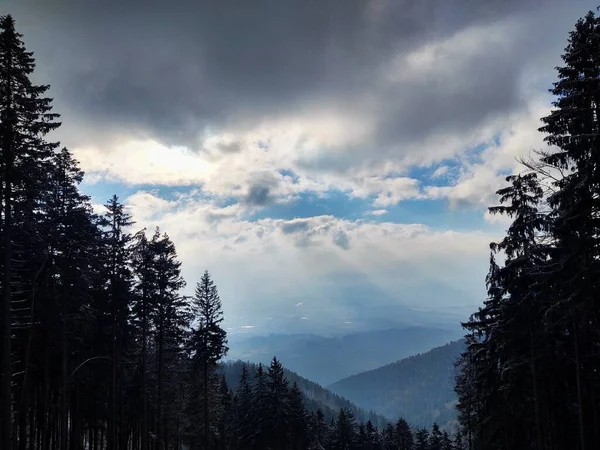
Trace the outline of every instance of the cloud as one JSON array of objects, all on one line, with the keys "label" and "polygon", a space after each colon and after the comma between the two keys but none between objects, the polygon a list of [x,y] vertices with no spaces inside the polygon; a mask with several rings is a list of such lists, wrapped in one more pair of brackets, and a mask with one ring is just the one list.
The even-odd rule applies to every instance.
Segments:
[{"label": "cloud", "polygon": [[[323,186],[343,185],[354,195],[374,195],[377,206],[389,206],[418,193],[407,177],[397,175],[414,165],[432,164],[457,155],[469,147],[487,141],[511,125],[511,116],[528,108],[532,81],[547,89],[569,28],[594,3],[588,0],[576,3],[551,0],[541,6],[537,0],[475,2],[468,0],[422,0],[417,6],[385,0],[332,2],[323,5],[290,0],[273,3],[266,0],[234,6],[213,0],[200,3],[190,0],[154,2],[107,0],[101,6],[66,0],[51,3],[31,0],[9,0],[6,7],[13,10],[29,46],[37,52],[39,76],[52,85],[58,109],[64,116],[63,141],[76,148],[96,174],[106,171],[108,176],[122,176],[131,184],[150,176],[166,182],[195,184],[199,178],[215,191],[233,190],[233,195],[247,195],[248,202],[269,203],[273,196],[293,195],[289,191],[313,189],[322,192]],[[249,167],[269,170],[290,169],[299,174],[300,184],[282,183],[279,189],[251,183],[243,177]],[[112,166],[112,158],[105,155],[117,146],[128,170]],[[155,143],[168,152],[153,147],[125,150],[130,141]],[[166,169],[160,175],[148,168],[147,160]],[[106,34],[105,23],[111,23],[111,34]],[[359,179],[370,179],[367,187]]]},{"label": "cloud", "polygon": [[[591,0],[577,2],[525,0],[462,0],[303,2],[296,0],[237,2],[178,0],[170,2],[150,1],[7,0],[2,4],[16,16],[18,29],[37,58],[36,80],[52,85],[51,93],[64,124],[55,136],[72,149],[86,172],[86,187],[100,192],[116,186],[129,192],[126,203],[138,227],[162,227],[176,242],[189,285],[207,268],[221,288],[229,328],[261,326],[262,317],[289,313],[289,305],[304,299],[316,300],[310,323],[322,318],[333,323],[375,305],[402,304],[449,311],[456,305],[478,305],[483,297],[488,243],[497,238],[499,222],[485,214],[506,174],[518,170],[516,158],[543,145],[537,126],[550,107],[549,88],[570,28],[586,10],[596,6]],[[447,230],[444,210],[433,211],[440,222],[431,224],[392,222],[404,212],[402,201],[420,202],[418,211],[424,211],[442,199],[452,208],[472,207],[481,213],[481,222]],[[330,207],[339,192],[347,204]],[[272,212],[305,200],[299,208]],[[318,210],[316,204],[329,202],[328,209]]]},{"label": "cloud", "polygon": [[[448,200],[451,207],[470,206],[486,208],[497,203],[496,191],[506,185],[505,174],[519,173],[525,169],[520,163],[521,159],[534,155],[531,151],[545,148],[544,135],[537,131],[540,125],[540,118],[550,114],[550,108],[543,97],[539,95],[532,100],[527,109],[513,118],[512,125],[507,127],[497,138],[497,142],[490,142],[488,146],[478,154],[474,161],[463,161],[461,165],[461,172],[452,184],[444,186],[428,186],[424,188],[425,197],[435,199],[444,198]],[[487,222],[491,220],[486,216]]]},{"label": "cloud", "polygon": [[272,203],[276,200],[272,191],[279,188],[281,174],[274,174],[270,172],[255,173],[249,183],[250,183],[246,194],[243,198],[243,202],[255,206],[264,206]]},{"label": "cloud", "polygon": [[232,154],[239,153],[242,149],[241,144],[238,142],[233,142],[229,143],[220,143],[216,146],[220,151],[226,154]]},{"label": "cloud", "polygon": [[433,172],[432,177],[435,178],[439,178],[447,174],[449,170],[448,166],[447,166],[441,165],[443,166],[440,166]]},{"label": "cloud", "polygon": [[347,251],[350,247],[350,242],[348,236],[348,234],[344,231],[339,230],[333,237],[333,242],[339,247]]},{"label": "cloud", "polygon": [[[481,231],[435,230],[421,224],[408,223],[374,222],[323,216],[289,220],[268,218],[249,220],[239,213],[239,207],[221,207],[206,201],[200,194],[181,195],[169,201],[167,207],[160,206],[164,200],[157,192],[141,191],[125,199],[138,228],[160,226],[174,241],[183,264],[183,275],[191,287],[204,270],[208,269],[219,287],[229,326],[235,328],[250,324],[258,326],[263,317],[282,317],[289,313],[289,305],[311,301],[311,317],[320,316],[319,320],[346,313],[357,308],[369,308],[388,304],[403,305],[432,305],[440,311],[452,311],[455,303],[476,305],[483,297],[488,244],[499,236]],[[449,293],[442,298],[438,295],[440,288]],[[216,214],[221,220],[211,220]]]}]

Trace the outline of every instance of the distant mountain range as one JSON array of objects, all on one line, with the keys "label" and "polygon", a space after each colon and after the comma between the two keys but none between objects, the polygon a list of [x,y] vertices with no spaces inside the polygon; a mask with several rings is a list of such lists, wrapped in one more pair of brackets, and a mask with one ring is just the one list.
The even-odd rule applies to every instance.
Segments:
[{"label": "distant mountain range", "polygon": [[[320,385],[305,378],[285,368],[285,375],[291,385],[296,382],[305,396],[305,405],[309,411],[315,411],[321,409],[327,421],[337,417],[340,409],[343,408],[352,411],[359,422],[366,423],[366,421],[371,420],[373,424],[382,429],[389,423],[389,420],[383,416],[360,408],[351,402],[333,393]],[[238,385],[242,370],[243,365],[246,364],[251,378],[252,379],[256,373],[257,365],[252,363],[245,363],[241,361],[230,362],[232,361],[220,365],[219,371],[224,374],[229,387],[235,391]]]},{"label": "distant mountain range", "polygon": [[426,352],[412,356],[376,369],[345,378],[328,386],[331,391],[352,401],[359,407],[377,412],[393,420],[402,417],[412,425],[420,427],[430,427],[434,421],[446,429],[451,429],[456,421],[454,382],[454,363],[464,348],[464,341],[461,339]]},{"label": "distant mountain range", "polygon": [[285,367],[307,378],[326,385],[349,376],[380,367],[384,365],[430,349],[448,342],[462,337],[462,331],[457,327],[408,326],[401,328],[373,331],[368,331],[340,336],[325,337],[312,334],[273,334],[265,336],[229,335],[229,350],[228,359],[267,363],[276,355]]}]

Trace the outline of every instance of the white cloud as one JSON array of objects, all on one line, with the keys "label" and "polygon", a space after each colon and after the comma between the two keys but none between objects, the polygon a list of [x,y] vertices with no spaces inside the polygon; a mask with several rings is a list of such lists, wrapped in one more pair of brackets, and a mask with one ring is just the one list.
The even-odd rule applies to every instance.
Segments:
[{"label": "white cloud", "polygon": [[[495,192],[506,184],[506,174],[520,173],[526,169],[520,163],[521,159],[534,155],[531,151],[547,148],[543,141],[544,135],[537,130],[541,124],[540,118],[546,116],[550,111],[549,105],[545,102],[545,98],[539,94],[532,99],[528,108],[508,122],[506,128],[498,134],[498,143],[490,143],[475,162],[464,162],[461,166],[461,173],[453,184],[445,186],[429,186],[424,188],[425,197],[436,199],[443,198],[448,200],[451,207],[456,207],[462,205],[473,205],[484,208],[494,205],[497,201]],[[487,221],[491,223],[495,220],[485,216]]]},{"label": "white cloud", "polygon": [[443,166],[440,166],[433,172],[432,177],[435,178],[439,178],[447,174],[449,170],[449,167],[447,166],[441,165]]},{"label": "white cloud", "polygon": [[409,53],[401,52],[386,66],[384,76],[390,81],[396,83],[401,82],[425,84],[434,80],[443,80],[449,84],[448,88],[452,89],[452,84],[464,81],[454,75],[464,71],[463,65],[474,59],[481,58],[492,53],[503,53],[511,51],[515,41],[522,32],[520,21],[513,18],[491,24],[473,26],[459,30],[448,38],[427,43]]},{"label": "white cloud", "polygon": [[[482,290],[482,274],[476,275],[486,264],[488,243],[498,237],[477,231],[467,232],[434,230],[420,224],[377,223],[361,220],[344,220],[329,215],[290,220],[267,218],[253,221],[245,220],[238,205],[221,208],[193,193],[166,202],[155,193],[139,192],[126,199],[138,228],[159,226],[171,236],[176,244],[190,292],[199,277],[206,268],[210,271],[219,287],[227,318],[240,317],[241,323],[227,325],[237,327],[266,315],[289,314],[288,305],[311,301],[311,314],[316,301],[319,308],[331,307],[344,308],[348,298],[340,298],[341,292],[357,279],[357,273],[386,295],[395,298],[399,304],[419,304],[428,301],[439,304],[440,310],[451,308],[452,296],[436,299],[425,293],[434,279],[464,292],[461,303],[477,304],[481,298],[476,293]],[[423,291],[417,296],[403,289],[404,283],[417,283]],[[339,242],[340,233],[345,236],[345,241]],[[167,207],[159,212],[161,204]]]},{"label": "white cloud", "polygon": [[492,214],[488,211],[485,211],[484,216],[484,220],[489,223],[492,224],[496,224],[501,225],[505,227],[507,227],[511,224],[513,219],[506,215],[500,214]]},{"label": "white cloud", "polygon": [[373,210],[369,212],[369,214],[375,216],[379,216],[384,215],[388,213],[388,211],[384,209],[379,209],[377,210]]},{"label": "white cloud", "polygon": [[351,197],[366,198],[370,196],[376,196],[373,205],[383,207],[395,205],[403,200],[419,197],[419,181],[415,179],[404,177],[386,178],[375,176],[367,177],[354,181],[354,186],[350,194]]}]

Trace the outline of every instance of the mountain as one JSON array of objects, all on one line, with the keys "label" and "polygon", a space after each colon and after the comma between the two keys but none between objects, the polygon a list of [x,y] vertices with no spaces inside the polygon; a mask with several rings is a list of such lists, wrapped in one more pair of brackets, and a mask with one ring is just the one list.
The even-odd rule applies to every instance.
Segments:
[{"label": "mountain", "polygon": [[415,355],[385,366],[343,379],[329,386],[330,390],[350,400],[360,407],[375,411],[393,420],[402,417],[412,425],[420,427],[430,427],[435,420],[442,427],[451,428],[456,419],[456,412],[454,406],[456,402],[456,395],[454,391],[454,362],[465,347],[462,339],[420,354]]},{"label": "mountain", "polygon": [[283,365],[309,379],[325,385],[332,383],[343,378],[369,370],[430,349],[461,337],[463,332],[458,328],[417,326],[362,332],[339,336],[320,336],[312,334],[272,334],[265,336],[229,335],[229,359],[269,363],[273,355],[279,355]]},{"label": "mountain", "polygon": [[[320,408],[323,412],[327,421],[337,417],[341,408],[347,409],[352,411],[359,422],[365,423],[369,420],[381,430],[389,423],[388,419],[371,411],[367,411],[358,407],[348,400],[340,396],[333,393],[320,385],[301,376],[287,369],[284,369],[285,374],[291,386],[295,381],[297,383],[304,395],[306,408],[310,411],[315,411]],[[229,387],[235,391],[237,387],[241,374],[243,365],[246,364],[250,374],[251,380],[254,376],[257,368],[256,364],[239,361],[231,361],[220,364],[219,371],[224,374]]]}]

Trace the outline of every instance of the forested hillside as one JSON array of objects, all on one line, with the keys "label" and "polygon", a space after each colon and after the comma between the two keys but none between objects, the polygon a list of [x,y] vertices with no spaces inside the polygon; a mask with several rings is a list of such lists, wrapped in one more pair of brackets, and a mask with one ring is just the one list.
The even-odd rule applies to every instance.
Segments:
[{"label": "forested hillside", "polygon": [[[335,394],[329,390],[312,381],[284,368],[284,373],[289,382],[297,384],[304,396],[304,400],[308,411],[313,412],[321,409],[327,421],[336,418],[341,408],[350,411],[360,424],[369,421],[378,428],[382,429],[390,423],[390,420],[381,415],[359,408],[354,404],[346,399]],[[240,361],[227,362],[220,365],[219,372],[224,374],[226,380],[229,386],[233,387],[235,391],[244,367],[246,367],[251,377],[255,377],[258,365],[250,363],[244,363]]]},{"label": "forested hillside", "polygon": [[374,411],[394,420],[403,417],[412,425],[430,427],[435,421],[443,428],[451,429],[456,426],[456,395],[454,391],[454,363],[464,349],[464,341],[460,340],[379,368],[349,377],[327,387],[334,392],[352,401],[360,407]]}]

